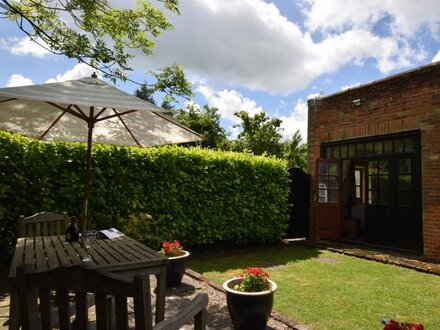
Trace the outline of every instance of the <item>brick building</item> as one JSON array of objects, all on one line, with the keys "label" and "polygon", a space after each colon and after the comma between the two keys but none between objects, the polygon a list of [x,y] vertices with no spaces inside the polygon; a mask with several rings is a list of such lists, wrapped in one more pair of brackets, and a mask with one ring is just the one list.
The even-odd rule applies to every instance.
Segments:
[{"label": "brick building", "polygon": [[311,236],[320,239],[347,239],[416,252],[434,260],[440,260],[440,62],[425,66],[327,96],[308,100],[308,139],[309,155],[308,164],[311,175]]}]

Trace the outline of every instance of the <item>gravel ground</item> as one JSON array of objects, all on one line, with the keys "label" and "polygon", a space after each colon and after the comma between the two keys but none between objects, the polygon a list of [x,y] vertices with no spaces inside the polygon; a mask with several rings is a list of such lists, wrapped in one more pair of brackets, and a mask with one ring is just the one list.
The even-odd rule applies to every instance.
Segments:
[{"label": "gravel ground", "polygon": [[[226,296],[219,285],[207,282],[202,278],[200,274],[188,270],[183,279],[182,285],[176,288],[168,289],[166,300],[166,317],[173,315],[178,312],[179,308],[195,297],[199,293],[207,293],[209,297],[207,321],[207,329],[232,329],[232,324],[228,312],[226,304]],[[307,328],[274,312],[268,322],[266,329],[290,329],[307,330]],[[191,329],[190,325],[183,329]]]}]

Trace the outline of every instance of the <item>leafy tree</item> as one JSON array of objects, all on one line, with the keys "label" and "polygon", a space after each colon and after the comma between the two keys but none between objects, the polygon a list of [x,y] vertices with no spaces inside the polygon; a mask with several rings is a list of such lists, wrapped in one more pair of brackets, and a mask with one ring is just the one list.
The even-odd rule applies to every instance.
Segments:
[{"label": "leafy tree", "polygon": [[[156,8],[147,0],[138,0],[135,9],[117,9],[110,6],[108,0],[67,0],[63,1],[51,0],[40,1],[30,0],[1,0],[0,5],[0,17],[15,21],[19,29],[21,30],[33,40],[53,53],[66,56],[88,64],[113,80],[120,78],[126,80],[126,72],[132,70],[128,63],[133,56],[126,52],[130,49],[140,49],[146,56],[151,55],[155,39],[164,31],[172,29],[172,25],[167,20],[164,14],[160,9]],[[178,0],[159,0],[167,10],[178,13]]]},{"label": "leafy tree", "polygon": [[289,141],[285,141],[283,144],[284,149],[283,158],[288,161],[289,168],[294,168],[294,167],[303,169],[305,171],[307,168],[307,144],[302,144],[302,138],[300,134],[299,130],[297,130]]},{"label": "leafy tree", "polygon": [[176,115],[176,119],[189,128],[195,131],[205,137],[205,140],[201,143],[201,147],[222,149],[228,149],[228,145],[229,145],[225,129],[220,126],[220,115],[217,108],[211,107],[204,105],[202,109],[193,104],[187,104],[185,109],[179,109]]},{"label": "leafy tree", "polygon": [[154,94],[159,93],[165,96],[162,99],[161,107],[168,110],[174,110],[174,104],[179,102],[178,101],[177,97],[189,100],[194,95],[191,82],[186,79],[183,68],[176,64],[157,70],[156,72],[152,71],[147,72],[155,79],[154,83],[149,84],[146,82],[140,86],[140,88],[136,90],[134,94],[138,97],[152,103],[157,104],[154,98]]},{"label": "leafy tree", "polygon": [[149,102],[153,104],[156,104],[156,102],[154,98],[153,97],[154,92],[155,92],[153,88],[144,83],[136,90],[135,89],[134,95],[139,98]]},{"label": "leafy tree", "polygon": [[243,110],[235,113],[235,115],[243,121],[234,127],[242,127],[242,132],[238,134],[238,138],[233,144],[233,150],[238,151],[243,151],[248,150],[252,152],[256,155],[262,155],[263,153],[281,158],[283,157],[283,147],[281,141],[281,135],[279,132],[282,120],[278,118],[274,118],[270,119],[265,112],[256,113],[254,116],[250,116],[248,112]]},{"label": "leafy tree", "polygon": [[195,95],[192,90],[192,86],[191,82],[186,79],[183,68],[177,64],[173,64],[173,65],[160,69],[156,72],[150,71],[149,72],[156,80],[152,87],[153,87],[154,91],[164,93],[168,102],[175,102],[177,101],[176,97],[180,97],[188,100]]}]

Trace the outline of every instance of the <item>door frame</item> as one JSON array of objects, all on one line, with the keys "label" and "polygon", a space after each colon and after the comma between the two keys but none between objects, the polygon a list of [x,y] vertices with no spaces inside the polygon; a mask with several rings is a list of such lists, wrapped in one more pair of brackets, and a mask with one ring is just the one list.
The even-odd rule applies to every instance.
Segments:
[{"label": "door frame", "polygon": [[[341,183],[341,161],[337,159],[331,159],[319,158],[316,160],[315,175],[315,196],[314,200],[315,220],[315,239],[324,239],[337,240],[341,238],[342,224]],[[327,166],[327,171],[323,170]],[[332,170],[336,168],[336,172]]]}]

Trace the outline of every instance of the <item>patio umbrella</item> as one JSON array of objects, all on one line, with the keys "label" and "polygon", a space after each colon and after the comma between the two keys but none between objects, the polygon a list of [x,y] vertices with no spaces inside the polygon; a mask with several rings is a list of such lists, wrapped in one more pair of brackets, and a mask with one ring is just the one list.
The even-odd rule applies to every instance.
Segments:
[{"label": "patio umbrella", "polygon": [[0,129],[39,139],[51,141],[62,141],[87,142],[87,148],[84,181],[83,212],[81,220],[83,231],[86,227],[88,218],[88,202],[90,193],[91,155],[92,142],[117,145],[147,147],[169,144],[192,142],[204,140],[200,135],[182,125],[171,116],[169,112],[150,103],[129,94],[93,76],[76,80],[44,84],[4,88],[0,89]]}]

